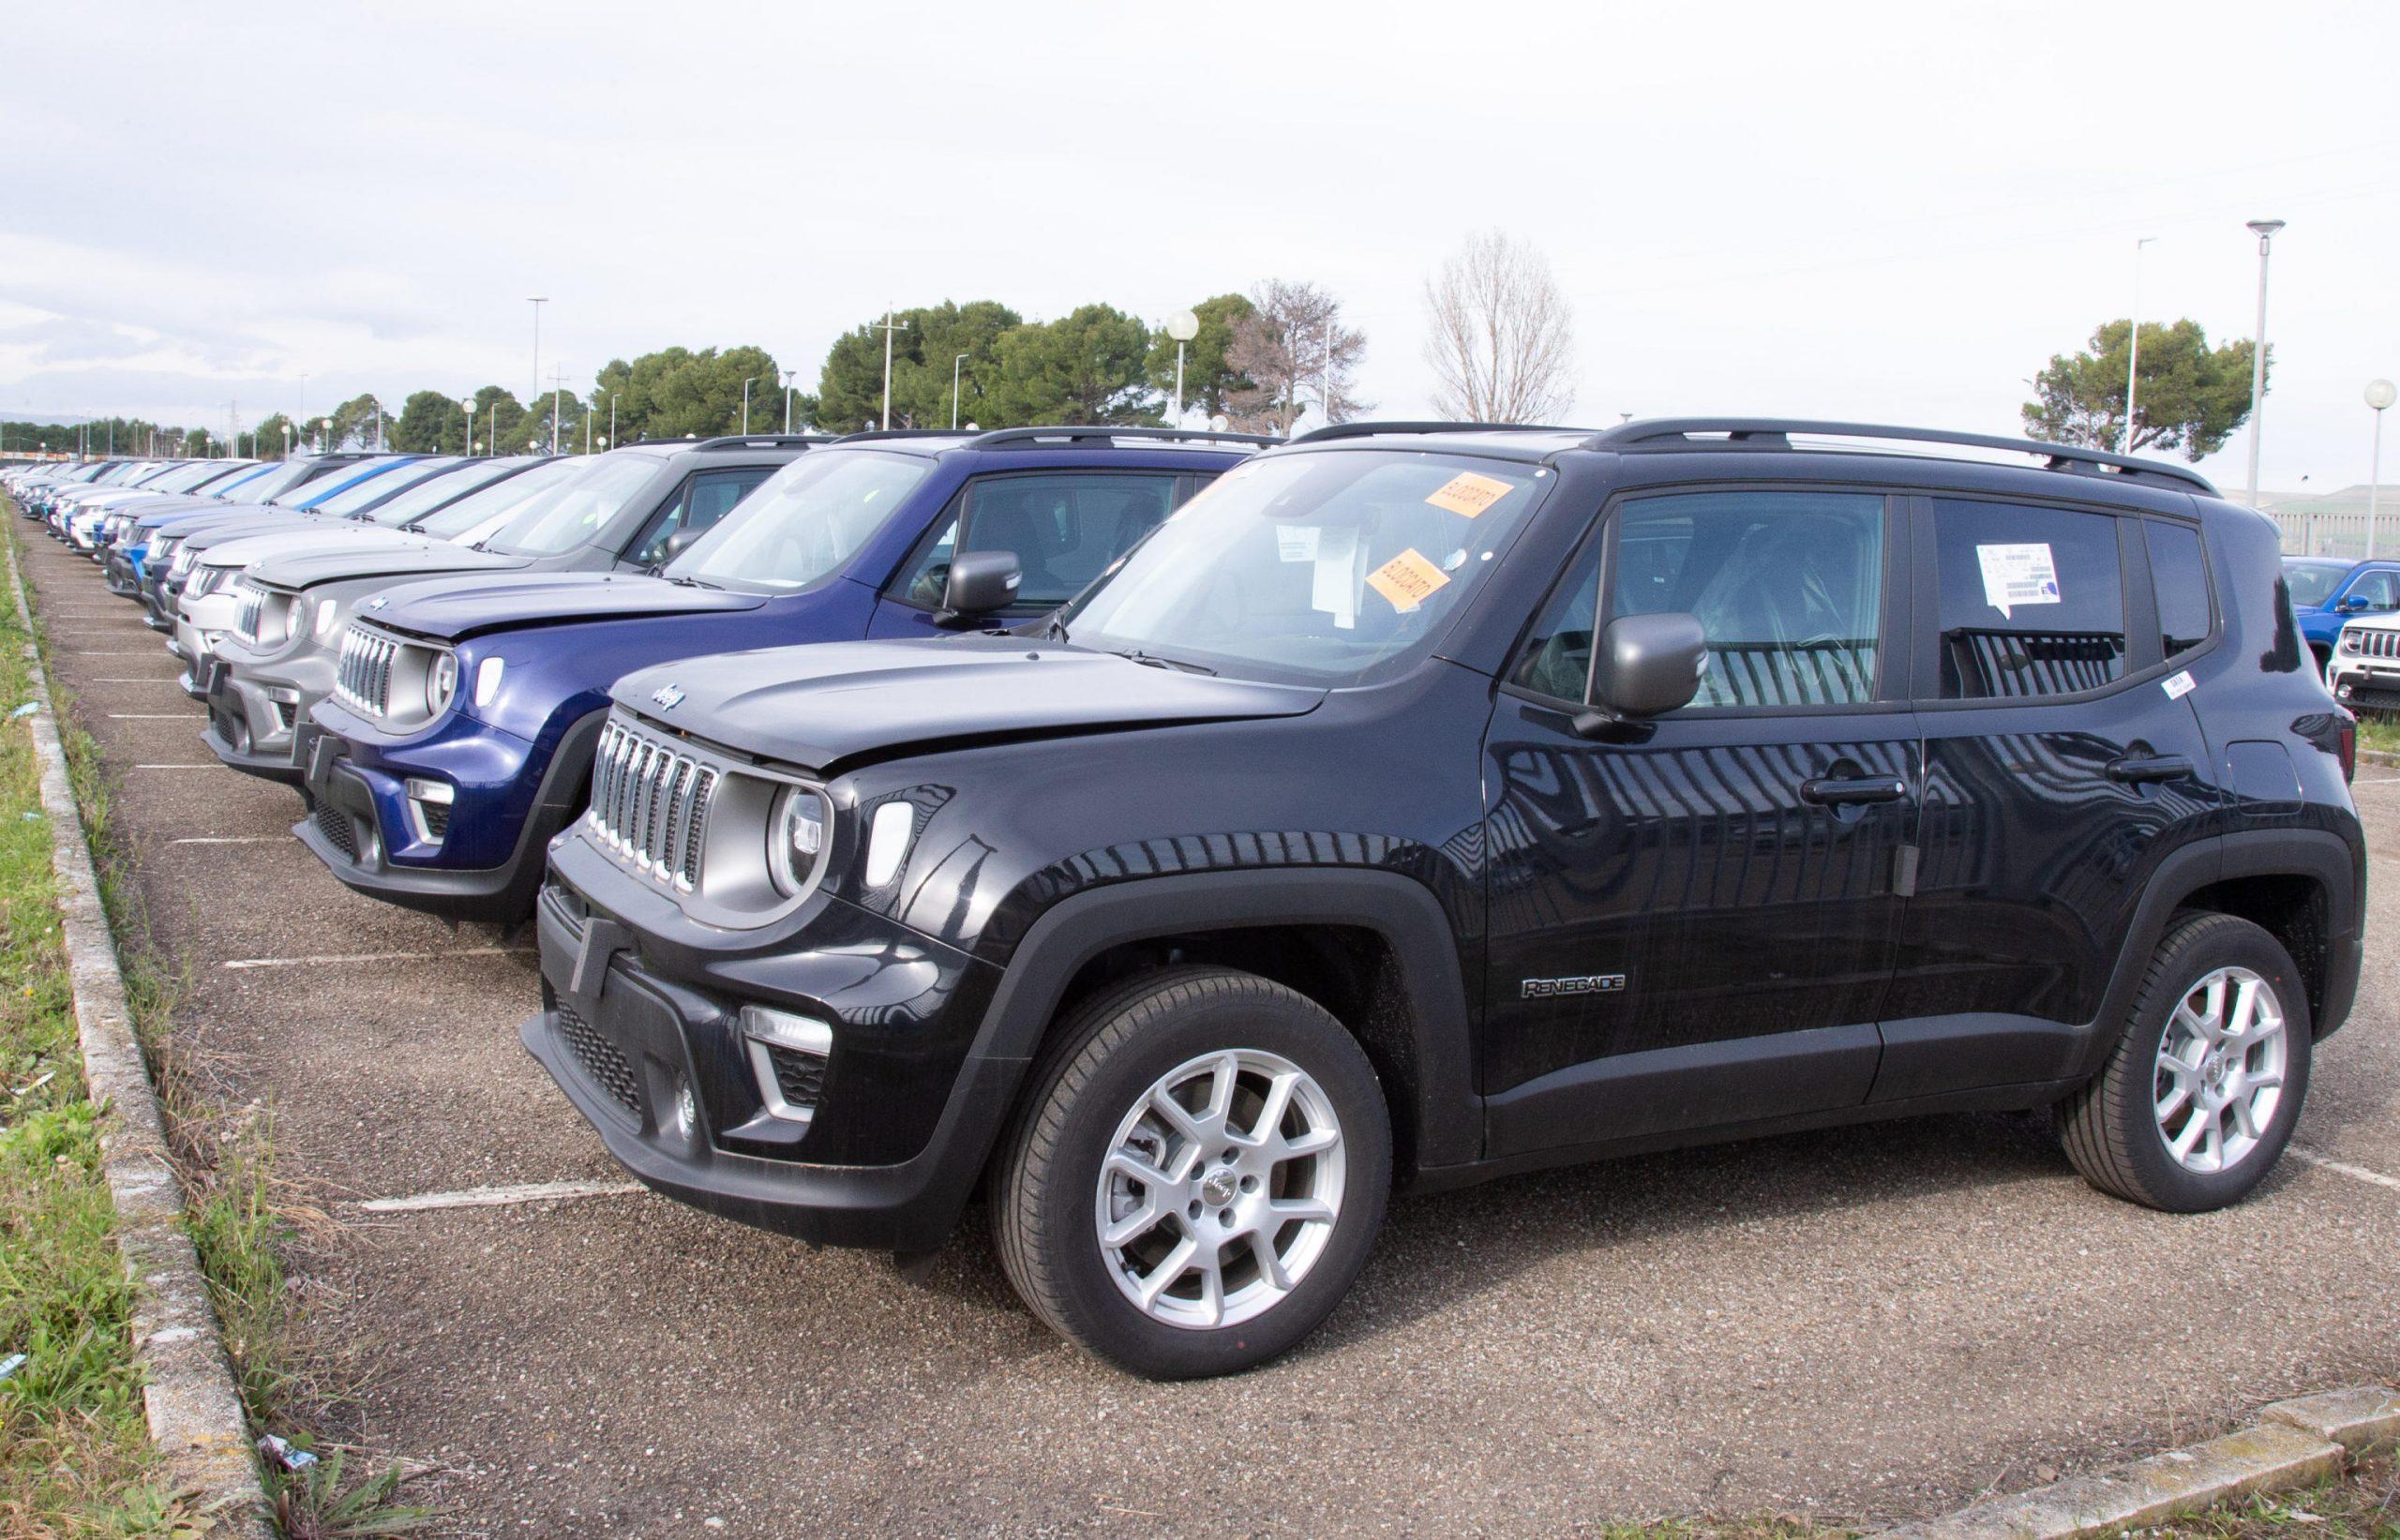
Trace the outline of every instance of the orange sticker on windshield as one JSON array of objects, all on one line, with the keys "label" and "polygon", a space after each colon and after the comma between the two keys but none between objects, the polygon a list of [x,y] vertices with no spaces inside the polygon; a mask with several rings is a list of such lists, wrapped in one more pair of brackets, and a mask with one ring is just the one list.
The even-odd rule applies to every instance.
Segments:
[{"label": "orange sticker on windshield", "polygon": [[1510,483],[1471,472],[1461,472],[1423,500],[1427,503],[1473,519],[1514,489]]},{"label": "orange sticker on windshield", "polygon": [[1416,610],[1423,600],[1451,580],[1432,562],[1411,546],[1367,576],[1366,582],[1402,613]]}]

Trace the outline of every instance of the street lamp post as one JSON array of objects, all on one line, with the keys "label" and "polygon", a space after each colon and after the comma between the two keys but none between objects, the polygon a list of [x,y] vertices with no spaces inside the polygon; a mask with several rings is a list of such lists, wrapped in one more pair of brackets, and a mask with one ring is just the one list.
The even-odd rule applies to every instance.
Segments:
[{"label": "street lamp post", "polygon": [[2364,400],[2374,412],[2374,429],[2365,551],[2365,558],[2372,561],[2376,555],[2379,496],[2380,464],[2380,431],[2383,412],[2400,399],[2400,389],[2390,380],[2378,378],[2369,381],[2364,390]]},{"label": "street lamp post", "polygon": [[891,392],[892,363],[892,335],[898,330],[908,329],[908,322],[893,323],[892,311],[887,309],[886,319],[879,328],[884,334],[884,356],[881,428],[888,431],[891,426]]},{"label": "street lamp post", "polygon": [[616,400],[619,393],[611,392],[608,395],[610,429],[603,447],[617,442],[617,422]]},{"label": "street lamp post", "polygon": [[2133,309],[2129,326],[2129,356],[2124,430],[2120,452],[2129,455],[2134,452],[2136,428],[2136,399],[2138,378],[2139,309],[2142,248],[2154,241],[2156,237],[2141,237],[2137,240],[2136,267],[2133,293]]},{"label": "street lamp post", "polygon": [[755,381],[752,378],[744,377],[740,433],[745,437],[749,431],[749,403],[752,387]]},{"label": "street lamp post", "polygon": [[794,399],[793,381],[796,378],[797,370],[779,370],[786,399],[783,432],[787,435],[791,434]]},{"label": "street lamp post", "polygon": [[540,343],[542,307],[548,303],[546,296],[529,296],[529,302],[533,307],[533,332],[532,381],[532,397],[538,398],[540,379]]},{"label": "street lamp post", "polygon": [[961,367],[968,353],[962,352],[954,355],[953,366],[952,429],[956,430],[959,425],[961,392],[960,388]]},{"label": "street lamp post", "polygon": [[2285,227],[2286,221],[2275,219],[2250,220],[2246,225],[2258,238],[2258,280],[2257,323],[2254,338],[2254,366],[2251,402],[2248,466],[2248,502],[2255,510],[2258,505],[2258,485],[2267,351],[2266,328],[2270,246],[2272,236]]},{"label": "street lamp post", "polygon": [[1186,345],[1196,336],[1199,326],[1198,319],[1192,310],[1186,309],[1178,312],[1167,320],[1165,330],[1177,342],[1177,369],[1172,424],[1179,426],[1183,407]]},{"label": "street lamp post", "polygon": [[472,436],[472,413],[473,404],[472,396],[460,399],[462,413],[462,453],[471,459],[474,453],[474,443]]},{"label": "street lamp post", "polygon": [[487,441],[492,455],[496,456],[498,443],[497,435],[497,414],[498,397],[495,397],[490,406],[489,412],[489,426],[488,430]]}]

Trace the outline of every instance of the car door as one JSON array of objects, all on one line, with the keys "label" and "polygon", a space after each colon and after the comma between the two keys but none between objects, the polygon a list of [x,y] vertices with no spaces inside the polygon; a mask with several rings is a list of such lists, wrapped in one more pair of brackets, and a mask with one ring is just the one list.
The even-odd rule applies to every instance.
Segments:
[{"label": "car door", "polygon": [[[1643,493],[1620,499],[1559,587],[1501,693],[1486,744],[1490,919],[1482,1078],[1490,1154],[1501,1156],[1857,1106],[1868,1096],[1879,1054],[1876,1019],[1892,966],[1900,910],[1895,881],[1914,829],[1918,747],[1887,635],[1906,635],[1905,529],[1895,500],[1877,490],[1734,489]],[[1709,642],[1707,668],[1692,704],[1649,722],[1587,738],[1577,731],[1600,592],[1599,626],[1623,614],[1685,611],[1699,617]]]},{"label": "car door", "polygon": [[2212,644],[2213,598],[2197,526],[2189,520],[2022,501],[1945,494],[1913,501],[1919,624],[1914,673],[1926,759],[1919,858],[1885,1015],[1886,1059],[1873,1099],[1897,1102],[1955,1091],[2050,1081],[2065,1072],[2096,1014],[2146,878],[2168,850],[2212,829],[2218,793],[2183,663]]},{"label": "car door", "polygon": [[1078,593],[1201,485],[1204,479],[1172,470],[1118,471],[1103,469],[997,472],[969,477],[886,588],[870,626],[874,637],[935,635],[952,559],[959,551],[1007,551],[1018,559],[1020,576],[1017,603],[994,619],[1006,624],[1044,614]]},{"label": "car door", "polygon": [[688,477],[682,486],[655,512],[620,559],[619,566],[646,571],[668,560],[668,544],[681,534],[699,535],[715,525],[752,490],[774,473],[778,466],[761,465],[698,471]]},{"label": "car door", "polygon": [[2355,574],[2343,592],[2336,598],[2332,606],[2338,614],[2346,618],[2364,614],[2384,614],[2400,608],[2400,575],[2389,568],[2366,568]]}]

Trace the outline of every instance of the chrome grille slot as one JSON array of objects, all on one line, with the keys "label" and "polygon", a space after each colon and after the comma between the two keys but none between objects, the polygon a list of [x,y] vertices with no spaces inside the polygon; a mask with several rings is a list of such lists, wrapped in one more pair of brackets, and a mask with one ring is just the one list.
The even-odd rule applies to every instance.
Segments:
[{"label": "chrome grille slot", "polygon": [[397,639],[353,624],[345,631],[338,664],[337,691],[346,704],[378,717],[389,715],[392,665],[400,646]]},{"label": "chrome grille slot", "polygon": [[234,630],[244,641],[255,644],[259,640],[262,611],[265,597],[262,591],[245,585],[241,591],[239,606]]},{"label": "chrome grille slot", "polygon": [[606,727],[595,754],[592,802],[586,819],[608,849],[655,879],[686,891],[698,888],[703,870],[708,811],[720,781],[719,772],[692,755],[618,721]]}]

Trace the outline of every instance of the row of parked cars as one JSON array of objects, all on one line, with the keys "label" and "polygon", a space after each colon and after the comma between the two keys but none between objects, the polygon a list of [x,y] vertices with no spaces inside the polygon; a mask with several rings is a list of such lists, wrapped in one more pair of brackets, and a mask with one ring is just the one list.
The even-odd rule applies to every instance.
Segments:
[{"label": "row of parked cars", "polygon": [[166,635],[226,766],[296,789],[295,835],[353,890],[446,917],[535,928],[543,989],[522,1040],[623,1164],[662,1193],[813,1241],[930,1252],[981,1194],[1006,1273],[1035,1313],[1072,1339],[1142,1375],[1221,1374],[1285,1351],[1325,1320],[1362,1269],[1390,1194],[1678,1144],[1928,1113],[2045,1110],[2095,1187],[2166,1211],[2207,1210],[2247,1195],[2292,1135],[2315,1044],[2348,1015],[2360,971],[2365,850],[2348,790],[2356,736],[2300,632],[2273,528],[2184,469],[2076,449],[1873,426],[1693,419],[1587,429],[1344,424],[1288,443],[1126,427],[742,437],[516,460],[366,456],[19,471],[10,490]]}]

